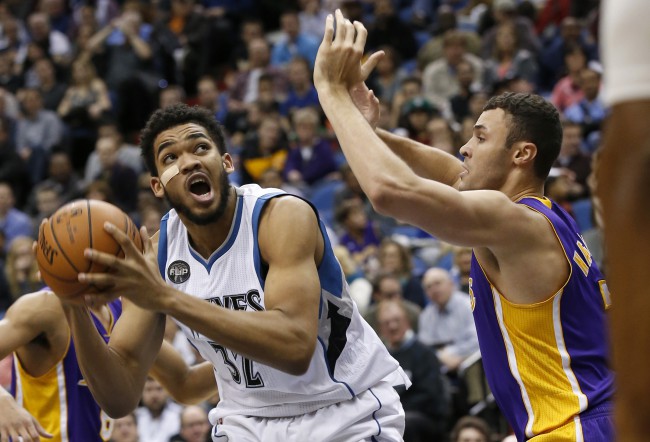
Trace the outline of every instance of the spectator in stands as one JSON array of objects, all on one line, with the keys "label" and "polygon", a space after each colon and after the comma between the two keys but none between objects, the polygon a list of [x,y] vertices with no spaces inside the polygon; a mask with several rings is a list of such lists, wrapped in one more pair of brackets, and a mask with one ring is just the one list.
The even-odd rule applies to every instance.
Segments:
[{"label": "spectator in stands", "polygon": [[396,127],[398,124],[403,111],[404,106],[413,99],[423,94],[423,84],[421,79],[416,76],[410,76],[402,80],[399,88],[394,95],[391,107],[391,127]]},{"label": "spectator in stands", "polygon": [[248,48],[251,41],[264,38],[264,30],[262,21],[258,18],[252,17],[247,17],[241,22],[239,38],[232,51],[232,65],[239,72],[243,72],[249,69],[250,57]]},{"label": "spectator in stands", "polygon": [[565,169],[564,173],[573,175],[574,180],[581,188],[574,193],[574,198],[581,198],[589,196],[589,187],[586,182],[591,172],[591,156],[584,153],[582,149],[582,128],[580,124],[566,120],[562,122],[563,132],[562,143],[559,155],[553,167]]},{"label": "spectator in stands", "polygon": [[97,125],[111,110],[112,106],[105,83],[97,74],[93,65],[88,61],[82,59],[73,62],[71,82],[57,110],[59,116],[66,124],[69,130],[71,154],[75,170],[82,170],[97,138]]},{"label": "spectator in stands", "polygon": [[430,101],[423,97],[415,97],[404,105],[402,109],[402,126],[407,132],[408,138],[427,145],[432,145],[432,141],[427,130],[427,124],[433,117],[440,116],[440,111]]},{"label": "spectator in stands", "polygon": [[459,290],[468,295],[470,286],[469,282],[470,276],[470,270],[473,251],[471,248],[463,247],[455,247],[453,250],[453,266],[450,272]]},{"label": "spectator in stands", "polygon": [[81,190],[81,181],[78,175],[73,168],[69,153],[63,149],[54,150],[50,156],[47,178],[40,184],[55,184],[61,188],[61,203],[64,204],[74,199],[79,197]]},{"label": "spectator in stands", "polygon": [[[119,147],[117,153],[117,161],[121,164],[126,165],[133,169],[136,174],[140,174],[144,170],[144,166],[140,148],[126,142],[116,123],[110,120],[103,120],[98,127],[98,138],[113,138]],[[84,170],[84,182],[87,184],[95,179],[101,173],[102,167],[95,143],[95,150],[93,150],[87,160]]]},{"label": "spectator in stands", "polygon": [[469,102],[473,94],[481,89],[481,83],[476,81],[474,67],[468,60],[461,60],[456,67],[456,71],[458,84],[458,91],[448,99],[449,100],[452,112],[456,121],[460,122],[470,114],[469,106]]},{"label": "spectator in stands", "polygon": [[414,275],[412,257],[410,250],[398,242],[390,238],[384,238],[381,242],[378,250],[379,270],[380,273],[391,274],[399,278],[402,288],[403,298],[423,308],[428,302],[422,287],[420,275]]},{"label": "spectator in stands", "polygon": [[478,338],[472,314],[472,308],[469,297],[465,293],[458,291],[450,274],[447,270],[433,267],[426,271],[422,279],[422,285],[427,296],[431,302],[423,311],[419,319],[419,331],[418,336],[421,341],[435,349],[438,358],[447,372],[454,372],[465,358],[478,351]]},{"label": "spectator in stands", "polygon": [[[494,20],[495,25],[486,30],[482,38],[483,45],[481,51],[482,58],[487,59],[494,53],[494,49],[496,45],[496,34],[499,27],[504,23],[508,23],[514,26],[517,41],[520,49],[524,49],[535,55],[539,53],[541,46],[539,39],[535,33],[533,25],[529,19],[518,14],[516,0],[492,0],[491,14],[483,14],[484,19],[490,17]],[[479,34],[482,34],[481,29],[479,29]]]},{"label": "spectator in stands", "polygon": [[248,44],[248,59],[247,68],[239,73],[235,79],[235,83],[231,90],[231,100],[228,107],[237,110],[242,110],[242,104],[252,103],[258,99],[258,83],[259,77],[263,74],[268,74],[273,77],[274,85],[274,89],[277,95],[286,95],[287,85],[286,77],[283,70],[270,65],[270,51],[268,42],[262,38],[254,38]]},{"label": "spectator in stands", "polygon": [[566,109],[564,114],[567,119],[581,125],[583,130],[583,135],[586,144],[587,150],[591,152],[595,151],[599,144],[601,127],[604,120],[608,112],[607,107],[600,97],[600,90],[602,69],[598,63],[590,63],[589,67],[581,71],[580,80],[580,85],[584,93],[584,98]]},{"label": "spectator in stands", "polygon": [[207,412],[201,407],[195,405],[185,406],[180,415],[180,431],[178,435],[172,436],[169,440],[169,442],[211,442],[210,432],[211,428]]},{"label": "spectator in stands", "polygon": [[475,55],[479,54],[481,46],[481,41],[476,32],[458,28],[458,17],[449,4],[443,4],[438,7],[437,13],[438,21],[432,31],[432,38],[425,43],[418,51],[417,60],[418,68],[423,71],[427,65],[443,57],[444,51],[444,38],[448,32],[459,32],[464,36],[467,52]]},{"label": "spectator in stands", "polygon": [[123,417],[113,420],[113,432],[110,441],[113,442],[139,442],[138,429],[137,421],[134,412],[132,412]]},{"label": "spectator in stands", "polygon": [[99,174],[92,179],[106,182],[112,190],[114,199],[113,203],[129,214],[133,213],[137,207],[137,192],[133,191],[137,189],[138,177],[136,172],[129,166],[120,162],[118,158],[119,143],[114,137],[104,137],[97,140],[95,149],[97,153],[101,167]]},{"label": "spectator in stands", "polygon": [[400,19],[396,13],[393,4],[390,0],[376,0],[374,3],[374,11],[375,21],[368,25],[367,49],[374,50],[382,46],[391,46],[399,53],[402,59],[407,60],[413,59],[416,55],[417,51],[417,42],[414,35],[414,30]]},{"label": "spectator in stands", "polygon": [[21,236],[30,236],[33,231],[33,225],[29,216],[15,207],[14,193],[12,187],[7,182],[0,182],[0,229],[4,234],[4,240],[5,251],[7,251],[14,239]]},{"label": "spectator in stands", "polygon": [[458,76],[458,70],[459,64],[463,61],[471,64],[473,76],[472,82],[481,83],[483,75],[483,61],[475,55],[467,52],[467,45],[466,36],[462,33],[458,31],[449,31],[443,38],[443,57],[433,62],[425,67],[422,76],[423,86],[425,95],[436,103],[438,103],[448,100],[455,95],[459,93],[460,87]]},{"label": "spectator in stands", "polygon": [[373,329],[380,334],[377,312],[380,304],[385,301],[399,301],[406,311],[409,324],[411,329],[417,333],[418,327],[419,317],[422,310],[418,305],[404,299],[400,280],[397,276],[390,274],[381,274],[374,279],[372,286],[372,302],[365,313],[364,318]]},{"label": "spectator in stands", "polygon": [[379,326],[380,334],[390,353],[400,364],[413,384],[408,390],[403,388],[397,389],[405,412],[405,423],[404,442],[421,442],[442,440],[445,434],[448,403],[448,399],[445,392],[439,362],[434,352],[418,340],[409,323],[407,312],[401,301],[386,300],[379,303],[377,310],[377,321]]},{"label": "spectator in stands", "polygon": [[273,167],[279,170],[283,170],[287,155],[287,144],[286,137],[280,125],[278,118],[270,116],[263,117],[257,129],[246,140],[240,156],[240,171],[242,182],[241,184],[247,184],[255,182],[259,179],[262,173],[270,167]]},{"label": "spectator in stands", "polygon": [[562,112],[572,105],[580,101],[585,97],[580,84],[581,71],[587,67],[587,60],[585,51],[580,45],[574,44],[566,48],[566,52],[564,56],[564,66],[566,70],[566,75],[559,80],[552,89],[551,102]]},{"label": "spectator in stands", "polygon": [[36,221],[34,230],[32,234],[32,238],[38,238],[38,234],[40,226],[38,223],[42,220],[49,217],[58,209],[62,206],[64,202],[62,198],[62,187],[56,183],[52,182],[42,182],[35,187],[33,192],[35,203],[35,216],[32,218]]},{"label": "spectator in stands", "polygon": [[401,61],[401,57],[393,47],[389,46],[381,46],[378,50],[383,50],[385,55],[381,58],[368,81],[368,87],[373,90],[375,94],[381,101],[389,103],[392,102],[394,95],[400,87],[403,79],[407,76],[404,70],[400,69]]},{"label": "spectator in stands", "polygon": [[320,137],[318,133],[320,125],[319,113],[314,108],[305,108],[295,111],[292,120],[295,133],[295,141],[290,148],[284,168],[284,172],[288,182],[294,186],[301,187],[317,185],[320,181],[337,174],[337,166],[331,143]]},{"label": "spectator in stands", "polygon": [[15,300],[21,296],[41,289],[43,285],[38,275],[38,267],[35,255],[32,250],[34,239],[32,236],[20,236],[15,238],[10,244],[8,250],[4,270],[12,299]]},{"label": "spectator in stands", "polygon": [[505,79],[520,78],[533,85],[537,85],[539,69],[537,62],[533,53],[522,47],[518,40],[518,35],[514,23],[509,20],[497,26],[495,36],[495,43],[493,52],[490,59],[486,61],[486,65],[485,82],[487,86],[492,86],[496,83]]},{"label": "spectator in stands", "polygon": [[166,390],[154,378],[146,378],[142,396],[142,405],[135,410],[135,414],[137,421],[139,439],[144,442],[168,442],[171,437],[179,432],[180,428],[180,416],[182,407],[171,400]]},{"label": "spectator in stands", "polygon": [[483,419],[473,416],[467,416],[458,420],[451,432],[451,436],[450,438],[451,442],[489,442],[492,440],[489,426]]},{"label": "spectator in stands", "polygon": [[63,33],[51,27],[49,16],[42,12],[33,12],[28,19],[28,29],[32,42],[39,46],[57,65],[63,66],[67,66],[71,60],[72,49],[71,44],[67,36]]},{"label": "spectator in stands", "polygon": [[171,106],[176,104],[183,103],[185,100],[186,95],[185,91],[182,86],[178,85],[168,85],[168,86],[160,90],[158,98],[159,108],[163,109]]},{"label": "spectator in stands", "polygon": [[320,41],[319,39],[312,35],[301,30],[298,12],[294,10],[287,10],[281,14],[280,18],[281,30],[282,34],[280,38],[274,45],[271,54],[271,65],[278,67],[284,66],[292,60],[296,56],[300,56],[308,60],[310,68],[313,68]]},{"label": "spectator in stands", "polygon": [[88,41],[87,48],[90,54],[105,53],[106,69],[103,76],[108,88],[116,97],[118,119],[121,130],[128,139],[133,135],[137,134],[154,108],[153,99],[153,92],[157,89],[159,77],[153,70],[153,58],[155,49],[152,45],[152,26],[142,22],[141,7],[140,2],[129,0],[123,4],[121,15],[94,34]]},{"label": "spectator in stands", "polygon": [[46,169],[48,158],[51,148],[61,142],[63,135],[63,124],[55,112],[43,109],[42,94],[36,89],[25,89],[21,95],[21,104],[22,114],[17,122],[16,135],[16,148],[20,155],[27,163],[33,183],[37,183],[43,179]]},{"label": "spectator in stands", "polygon": [[153,37],[158,44],[157,55],[161,62],[161,74],[169,83],[181,85],[188,95],[194,96],[196,92],[196,84],[208,61],[203,59],[206,49],[208,30],[208,22],[205,16],[195,9],[196,0],[171,0],[171,7],[169,12],[161,12],[153,31]]},{"label": "spectator in stands", "polygon": [[283,116],[288,117],[297,109],[301,109],[307,107],[312,107],[319,108],[320,106],[317,93],[313,84],[309,62],[304,57],[296,56],[289,63],[287,67],[289,86],[287,97],[280,105],[280,112]]},{"label": "spectator in stands", "polygon": [[[5,270],[5,264],[6,266],[4,243],[5,245],[5,238],[3,230],[0,228],[0,318],[4,316],[4,314],[11,304],[12,304],[13,300],[6,275]],[[0,382],[0,388],[5,387],[4,383]],[[2,367],[2,361],[0,361],[0,367]]]},{"label": "spectator in stands", "polygon": [[562,21],[560,29],[552,38],[549,42],[545,43],[543,48],[540,53],[539,60],[543,70],[542,86],[547,90],[552,89],[553,84],[560,78],[563,73],[565,55],[572,46],[580,46],[583,50],[586,57],[587,61],[598,60],[598,49],[594,38],[576,17],[572,16],[567,16]]},{"label": "spectator in stands", "polygon": [[216,80],[210,76],[202,76],[197,83],[197,95],[198,105],[208,109],[213,112],[216,120],[225,125],[228,113],[227,102],[228,93],[219,91]]},{"label": "spectator in stands", "polygon": [[55,67],[51,60],[47,58],[42,58],[36,62],[34,68],[36,76],[38,80],[38,88],[43,98],[44,109],[56,111],[66,92],[66,85],[58,80],[56,73]]},{"label": "spectator in stands", "polygon": [[16,189],[15,198],[15,205],[22,208],[25,203],[31,187],[31,178],[26,163],[16,151],[8,133],[8,120],[0,117],[0,183],[4,183],[8,184],[14,189]]},{"label": "spectator in stands", "polygon": [[368,217],[362,203],[359,199],[351,199],[342,202],[335,210],[335,219],[337,224],[340,228],[339,238],[340,244],[344,246],[348,249],[356,263],[366,271],[376,258],[377,248],[380,242],[380,235],[376,226]]},{"label": "spectator in stands", "polygon": [[299,15],[300,28],[302,31],[312,35],[319,40],[322,39],[325,20],[328,13],[322,6],[320,0],[299,0],[300,9]]},{"label": "spectator in stands", "polygon": [[282,171],[278,170],[274,167],[270,167],[264,171],[261,176],[258,180],[257,184],[264,188],[275,188],[283,190],[288,193],[299,196],[303,197],[304,195],[301,189],[290,184],[285,181],[283,175]]}]

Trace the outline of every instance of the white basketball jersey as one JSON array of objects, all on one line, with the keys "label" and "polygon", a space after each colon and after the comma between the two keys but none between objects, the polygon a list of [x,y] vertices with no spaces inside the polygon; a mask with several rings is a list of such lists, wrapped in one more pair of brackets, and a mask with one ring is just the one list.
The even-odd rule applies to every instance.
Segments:
[{"label": "white basketball jersey", "polygon": [[[300,376],[294,376],[260,363],[247,359],[198,333],[179,322],[179,326],[205,359],[213,362],[221,399],[216,410],[216,418],[234,414],[265,417],[287,417],[311,412],[324,406],[350,399],[393,373],[397,376],[397,383],[409,383],[398,364],[390,355],[376,334],[362,318],[349,295],[346,281],[321,222],[321,230],[325,244],[323,258],[318,270],[321,288],[317,345],[307,372]],[[287,194],[277,189],[263,189],[256,185],[237,187],[237,200],[234,219],[228,237],[207,261],[194,251],[189,243],[187,231],[174,209],[164,216],[161,223],[158,254],[160,271],[168,284],[191,295],[226,308],[254,313],[265,309],[265,266],[261,259],[257,238],[260,215],[264,206],[270,199]]]}]

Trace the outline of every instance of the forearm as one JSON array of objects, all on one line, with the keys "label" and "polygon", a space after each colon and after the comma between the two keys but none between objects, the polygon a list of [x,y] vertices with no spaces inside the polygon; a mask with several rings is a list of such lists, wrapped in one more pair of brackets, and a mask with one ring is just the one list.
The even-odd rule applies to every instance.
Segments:
[{"label": "forearm", "polygon": [[463,171],[461,161],[440,149],[423,144],[405,137],[398,136],[382,129],[377,129],[376,132],[380,139],[419,176],[425,178],[441,182],[448,185],[455,186],[459,180],[459,174]]},{"label": "forearm", "polygon": [[106,344],[95,327],[87,309],[83,307],[65,305],[64,309],[71,329],[79,365],[85,379],[94,397],[103,410],[112,417],[119,417],[125,415],[135,409],[140,398],[147,372],[135,364],[129,364],[126,358]]},{"label": "forearm", "polygon": [[93,53],[97,52],[108,37],[112,33],[114,29],[113,25],[107,25],[92,36],[88,41],[86,47],[89,52]]},{"label": "forearm", "polygon": [[305,352],[306,347],[314,348],[315,342],[306,342],[310,340],[306,333],[294,324],[291,318],[282,311],[273,309],[257,312],[233,311],[204,301],[178,291],[169,301],[165,309],[165,313],[175,318],[212,341],[248,358],[291,374],[301,374],[301,370],[297,368],[303,361],[299,359]]},{"label": "forearm", "polygon": [[151,59],[152,53],[150,46],[144,40],[134,33],[127,36],[136,54],[140,59],[146,60]]}]

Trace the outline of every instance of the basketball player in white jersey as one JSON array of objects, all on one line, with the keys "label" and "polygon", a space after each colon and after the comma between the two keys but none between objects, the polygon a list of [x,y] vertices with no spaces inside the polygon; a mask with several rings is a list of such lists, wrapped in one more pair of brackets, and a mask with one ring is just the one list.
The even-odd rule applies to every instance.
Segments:
[{"label": "basketball player in white jersey", "polygon": [[208,111],[179,104],[153,114],[142,134],[142,151],[152,175],[151,185],[156,196],[166,198],[174,208],[163,218],[160,231],[147,243],[144,255],[137,251],[132,241],[109,224],[105,228],[121,243],[127,258],[123,260],[95,251],[87,251],[87,258],[109,267],[110,272],[80,274],[80,280],[105,288],[104,296],[123,295],[124,309],[106,347],[95,332],[84,306],[68,304],[66,309],[82,370],[96,399],[110,416],[121,416],[133,410],[139,398],[132,392],[140,390],[162,339],[165,313],[174,318],[203,357],[214,364],[221,401],[210,414],[214,441],[402,441],[404,413],[393,385],[411,383],[368,324],[361,317],[347,290],[347,283],[314,208],[307,202],[274,189],[263,189],[255,185],[230,187],[227,175],[233,171],[233,160],[226,151],[221,129]]},{"label": "basketball player in white jersey", "polygon": [[604,68],[604,98],[611,107],[611,114],[607,124],[602,153],[599,158],[597,192],[602,201],[608,281],[612,292],[621,296],[617,306],[611,313],[612,344],[615,369],[617,373],[617,394],[615,398],[615,420],[617,428],[617,440],[622,442],[647,440],[650,407],[642,405],[650,393],[650,358],[647,348],[650,341],[650,322],[646,319],[650,308],[650,286],[647,279],[648,253],[650,246],[650,127],[647,120],[650,113],[650,53],[647,48],[650,34],[647,18],[650,13],[650,3],[646,0],[607,0],[602,2],[601,19],[601,45]]}]

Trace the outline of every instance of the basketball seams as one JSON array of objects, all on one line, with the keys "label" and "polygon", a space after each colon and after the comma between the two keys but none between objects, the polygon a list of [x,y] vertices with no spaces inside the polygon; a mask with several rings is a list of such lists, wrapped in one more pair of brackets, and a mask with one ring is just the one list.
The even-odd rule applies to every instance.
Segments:
[{"label": "basketball seams", "polygon": [[49,223],[50,225],[50,230],[52,234],[52,236],[58,247],[61,254],[66,260],[74,270],[75,272],[79,273],[79,271],[72,261],[71,260],[67,255],[64,249],[61,245],[56,234],[55,230],[53,226],[53,217],[50,217]]},{"label": "basketball seams", "polygon": [[[87,199],[86,202],[87,209],[88,227],[88,236],[89,248],[92,249],[93,247],[93,227],[91,210],[90,201],[92,200]],[[91,270],[93,263],[89,259],[85,272],[89,272]]]}]

